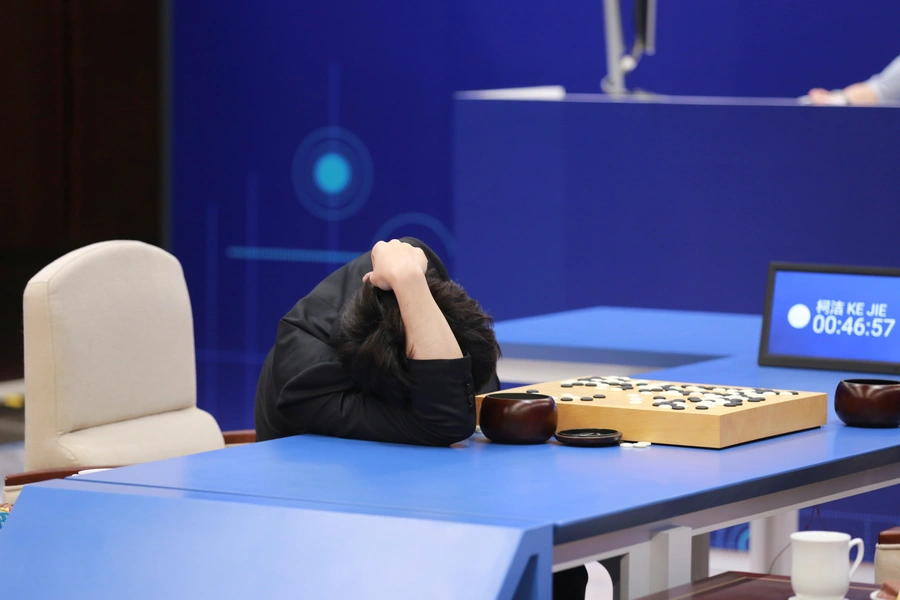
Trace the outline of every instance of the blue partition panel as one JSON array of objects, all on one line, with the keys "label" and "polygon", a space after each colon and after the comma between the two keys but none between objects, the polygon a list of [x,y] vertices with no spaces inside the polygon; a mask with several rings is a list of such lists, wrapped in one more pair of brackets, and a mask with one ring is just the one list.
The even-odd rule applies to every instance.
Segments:
[{"label": "blue partition panel", "polygon": [[609,102],[598,96],[570,96],[564,101],[486,100],[459,94],[456,104],[454,203],[458,249],[456,268],[460,281],[500,320],[599,305],[754,313],[762,312],[768,262],[773,260],[900,267],[896,247],[896,224],[900,219],[900,135],[900,108],[817,108],[776,101],[680,100],[645,102]]}]

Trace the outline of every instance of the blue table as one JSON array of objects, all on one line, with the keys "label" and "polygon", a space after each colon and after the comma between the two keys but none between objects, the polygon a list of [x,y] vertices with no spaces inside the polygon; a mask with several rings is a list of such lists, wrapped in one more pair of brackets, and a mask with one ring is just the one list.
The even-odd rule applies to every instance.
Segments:
[{"label": "blue table", "polygon": [[[519,447],[490,444],[481,435],[450,448],[427,448],[310,436],[302,436],[134,466],[27,488],[0,537],[0,552],[13,575],[2,583],[33,588],[34,558],[39,552],[45,564],[96,565],[91,556],[74,554],[76,542],[94,544],[119,572],[138,572],[143,564],[127,558],[127,552],[152,543],[168,549],[188,548],[195,557],[212,551],[199,570],[178,569],[173,561],[161,561],[197,590],[212,575],[217,560],[227,572],[239,562],[221,549],[226,540],[212,532],[216,524],[229,523],[237,540],[253,549],[244,558],[247,571],[285,564],[284,549],[308,548],[289,579],[263,578],[271,597],[294,592],[302,579],[313,590],[334,592],[335,560],[346,564],[349,577],[357,560],[377,565],[416,564],[416,569],[394,570],[390,578],[377,578],[369,568],[360,577],[374,577],[371,597],[415,597],[403,583],[408,577],[422,598],[443,589],[452,596],[514,598],[527,590],[539,598],[549,598],[549,565],[557,569],[626,552],[630,597],[684,582],[690,573],[690,553],[681,551],[692,537],[721,527],[900,482],[900,431],[845,428],[832,413],[825,427],[722,450],[654,446],[645,450],[570,448],[553,443]],[[729,341],[730,333],[750,334],[759,318],[738,315],[703,315],[671,311],[634,313],[630,327],[621,311],[596,310],[593,326],[583,313],[497,324],[500,340],[536,349],[566,343],[552,323],[579,322],[584,330],[604,331],[604,351],[651,352],[667,355],[721,356],[648,374],[652,378],[799,389],[830,392],[847,373],[757,367],[746,341]],[[659,333],[695,327],[694,341],[682,345]],[[42,590],[63,589],[49,568]],[[75,525],[65,506],[88,518]],[[590,351],[588,337],[570,337]]]},{"label": "blue table", "polygon": [[593,307],[545,315],[527,317],[497,322],[495,330],[505,358],[537,359],[574,362],[631,365],[659,368],[698,363],[706,360],[737,355],[752,355],[757,352],[762,319],[757,315],[614,307]]}]

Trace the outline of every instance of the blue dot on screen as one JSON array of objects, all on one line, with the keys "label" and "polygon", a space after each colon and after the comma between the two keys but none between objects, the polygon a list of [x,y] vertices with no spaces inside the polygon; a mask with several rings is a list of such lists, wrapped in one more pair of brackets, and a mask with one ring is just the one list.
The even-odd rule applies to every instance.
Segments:
[{"label": "blue dot on screen", "polygon": [[337,194],[346,189],[350,181],[351,175],[350,165],[345,157],[338,153],[330,152],[323,155],[316,160],[313,170],[314,178],[315,182],[319,189],[328,194]]}]

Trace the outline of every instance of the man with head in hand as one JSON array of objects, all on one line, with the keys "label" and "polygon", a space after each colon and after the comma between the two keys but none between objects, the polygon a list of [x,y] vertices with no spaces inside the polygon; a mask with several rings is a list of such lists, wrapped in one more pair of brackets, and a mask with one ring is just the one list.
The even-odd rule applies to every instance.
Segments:
[{"label": "man with head in hand", "polygon": [[275,345],[267,356],[258,383],[255,412],[257,434],[259,441],[306,433],[379,441],[427,445],[449,445],[472,436],[475,426],[475,394],[499,389],[495,372],[499,351],[490,317],[448,275],[444,264],[424,243],[412,238],[377,243],[370,251],[338,269],[302,298],[279,323]]}]

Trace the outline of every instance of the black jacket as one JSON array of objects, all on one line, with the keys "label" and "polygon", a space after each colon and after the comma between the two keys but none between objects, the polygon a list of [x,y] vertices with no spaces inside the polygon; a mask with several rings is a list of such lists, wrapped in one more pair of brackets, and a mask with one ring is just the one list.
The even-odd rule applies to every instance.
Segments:
[{"label": "black jacket", "polygon": [[[428,445],[447,445],[469,438],[474,431],[476,418],[470,356],[447,360],[408,360],[409,368],[414,384],[407,402],[384,400],[364,393],[354,385],[349,373],[341,364],[335,346],[340,311],[343,304],[362,284],[362,276],[372,269],[370,253],[366,253],[331,274],[295,305],[280,321],[275,344],[268,354],[260,374],[255,403],[255,426],[259,441],[306,433],[379,441]],[[423,243],[413,238],[402,238],[406,242],[423,249],[430,263],[444,279],[448,278],[446,268],[434,252]],[[499,388],[496,375],[484,391],[493,391]]]}]

